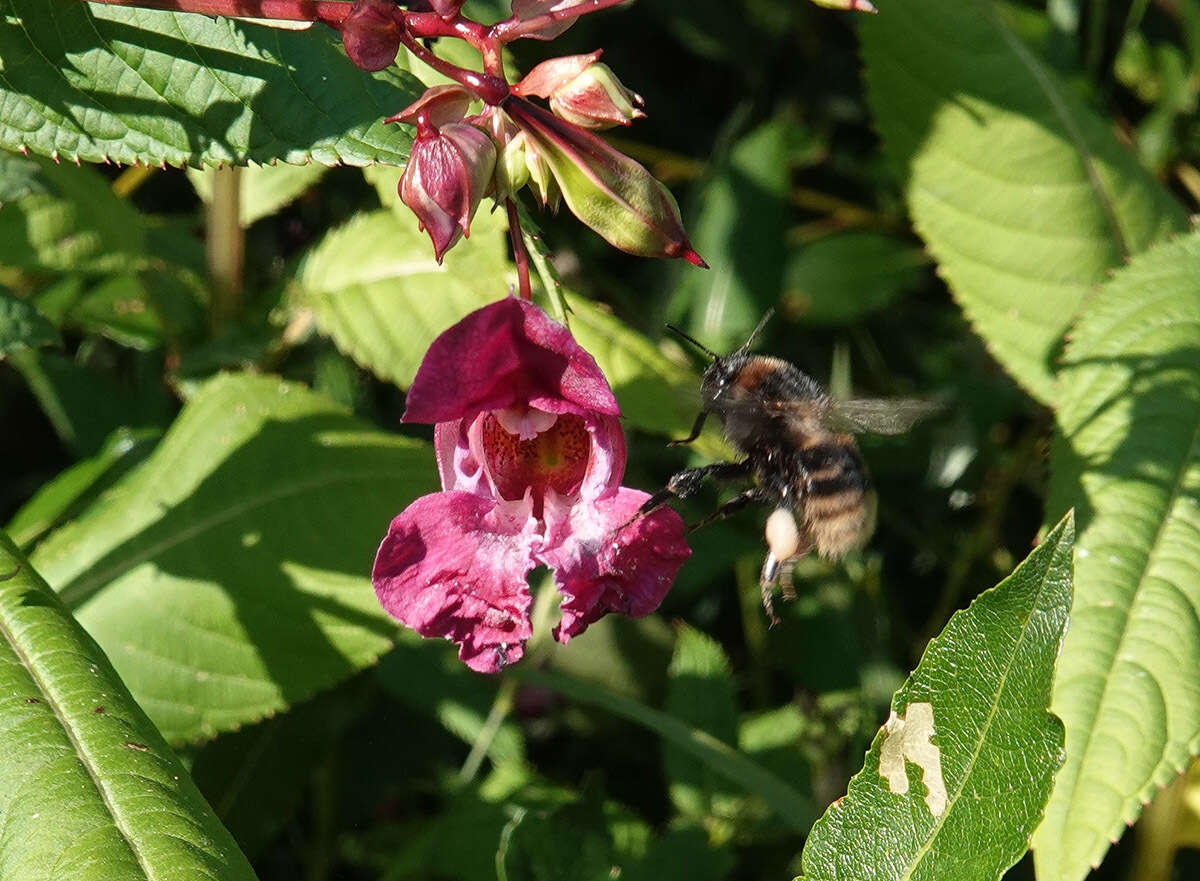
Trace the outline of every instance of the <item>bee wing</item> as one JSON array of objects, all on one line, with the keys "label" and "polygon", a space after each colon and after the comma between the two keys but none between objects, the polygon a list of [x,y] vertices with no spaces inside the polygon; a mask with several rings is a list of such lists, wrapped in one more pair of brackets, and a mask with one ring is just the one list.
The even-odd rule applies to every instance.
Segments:
[{"label": "bee wing", "polygon": [[828,425],[835,430],[856,433],[872,433],[886,435],[895,435],[908,431],[916,422],[941,410],[945,403],[935,400],[898,398],[894,399],[862,399],[830,400],[826,418]]}]

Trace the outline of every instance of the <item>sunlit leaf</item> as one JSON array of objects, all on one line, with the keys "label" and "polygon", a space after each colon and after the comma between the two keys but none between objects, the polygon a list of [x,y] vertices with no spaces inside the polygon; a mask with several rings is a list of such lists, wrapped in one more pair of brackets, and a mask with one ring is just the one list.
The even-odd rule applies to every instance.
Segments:
[{"label": "sunlit leaf", "polygon": [[442,266],[435,261],[428,236],[418,231],[416,218],[384,209],[359,216],[327,235],[308,256],[296,283],[295,304],[312,310],[318,329],[360,365],[404,388],[410,385],[426,349],[437,335],[475,309],[508,295],[508,266],[498,220],[481,211],[473,221],[471,238],[462,240],[446,254]]},{"label": "sunlit leaf", "polygon": [[4,881],[60,881],[64,879],[129,879],[202,878],[211,881],[252,881],[255,875],[231,837],[215,817],[175,755],[124,686],[102,651],[75,621],[8,537],[0,532],[0,621],[5,639],[0,647],[0,688],[6,703],[0,734],[0,806],[7,830],[0,844],[0,878]]},{"label": "sunlit leaf", "polygon": [[73,160],[177,165],[283,161],[362,165],[372,162],[404,163],[411,137],[401,126],[384,126],[381,120],[408,105],[421,89],[415,78],[394,68],[370,76],[348,61],[337,33],[320,24],[299,32],[206,15],[53,0],[1,0],[0,5],[0,56],[5,60],[0,86],[0,147]]},{"label": "sunlit leaf", "polygon": [[1185,224],[1184,212],[1112,134],[1110,125],[1087,107],[1009,27],[1002,6],[989,0],[895,0],[881,15],[866,17],[860,26],[869,96],[888,156],[901,173],[912,218],[959,303],[997,358],[1024,387],[1045,403],[1057,400],[1053,364],[1062,337],[1086,295],[1121,261]]},{"label": "sunlit leaf", "polygon": [[172,742],[204,737],[251,722],[344,679],[371,662],[390,645],[395,624],[379,608],[368,578],[374,551],[393,514],[436,485],[431,451],[423,444],[369,428],[302,386],[268,377],[226,374],[204,385],[189,402],[148,461],[103,496],[84,515],[47,537],[34,554],[40,570],[106,651],[140,703]]},{"label": "sunlit leaf", "polygon": [[1074,505],[1081,526],[1076,565],[1076,600],[1056,682],[1054,708],[1067,725],[1067,758],[1034,844],[1040,881],[1075,881],[1087,874],[1155,792],[1185,767],[1200,748],[1200,628],[1195,611],[1200,605],[1200,235],[1195,233],[1142,254],[1100,290],[1073,331],[1065,357],[1048,509],[1052,514]]},{"label": "sunlit leaf", "polygon": [[893,698],[891,717],[872,743],[862,770],[850,781],[846,796],[832,805],[814,827],[805,845],[802,862],[804,881],[869,881],[954,878],[958,881],[995,881],[1025,853],[1062,759],[1063,724],[1048,711],[1054,667],[1071,603],[1071,559],[1074,535],[1073,521],[1068,515],[1010,576],[952,617],[940,636],[931,642],[917,668]]}]

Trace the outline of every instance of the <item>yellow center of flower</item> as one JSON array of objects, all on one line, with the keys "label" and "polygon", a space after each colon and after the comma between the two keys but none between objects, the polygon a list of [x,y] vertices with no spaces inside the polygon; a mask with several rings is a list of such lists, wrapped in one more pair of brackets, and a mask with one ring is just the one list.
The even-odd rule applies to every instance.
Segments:
[{"label": "yellow center of flower", "polygon": [[[483,449],[498,492],[503,498],[513,500],[522,498],[527,488],[533,487],[535,499],[540,500],[548,487],[563,495],[569,495],[577,491],[587,470],[591,440],[582,418],[573,414],[559,414],[549,426],[530,437],[523,438],[517,433],[511,433],[495,413],[484,416],[482,428]],[[509,417],[502,421],[513,424]]]}]

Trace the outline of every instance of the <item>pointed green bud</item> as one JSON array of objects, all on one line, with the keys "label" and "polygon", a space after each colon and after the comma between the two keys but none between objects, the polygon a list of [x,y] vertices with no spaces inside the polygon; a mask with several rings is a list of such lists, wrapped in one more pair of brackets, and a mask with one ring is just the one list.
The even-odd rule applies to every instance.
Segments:
[{"label": "pointed green bud", "polygon": [[527,151],[540,157],[549,167],[572,213],[618,249],[640,256],[681,257],[699,266],[706,266],[689,242],[674,198],[644,167],[618,151],[594,134],[564,121],[520,97],[512,96],[502,103],[502,108],[525,135]]}]

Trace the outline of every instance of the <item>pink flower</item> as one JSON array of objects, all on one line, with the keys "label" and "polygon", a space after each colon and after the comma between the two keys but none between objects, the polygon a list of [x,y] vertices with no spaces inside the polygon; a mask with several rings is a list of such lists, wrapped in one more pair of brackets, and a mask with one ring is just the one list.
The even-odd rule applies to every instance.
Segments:
[{"label": "pink flower", "polygon": [[656,610],[689,553],[680,516],[666,508],[628,523],[648,495],[619,485],[626,459],[617,403],[597,364],[564,328],[531,303],[510,297],[475,311],[442,334],[428,350],[409,393],[405,421],[435,423],[435,447],[443,491],[419,498],[393,520],[376,556],[372,579],[381,604],[389,613],[425,637],[445,636],[458,644],[460,659],[477,672],[495,672],[520,659],[531,633],[528,573],[540,563],[552,568],[563,600],[555,638],[564,643],[611,610],[638,618]]}]

